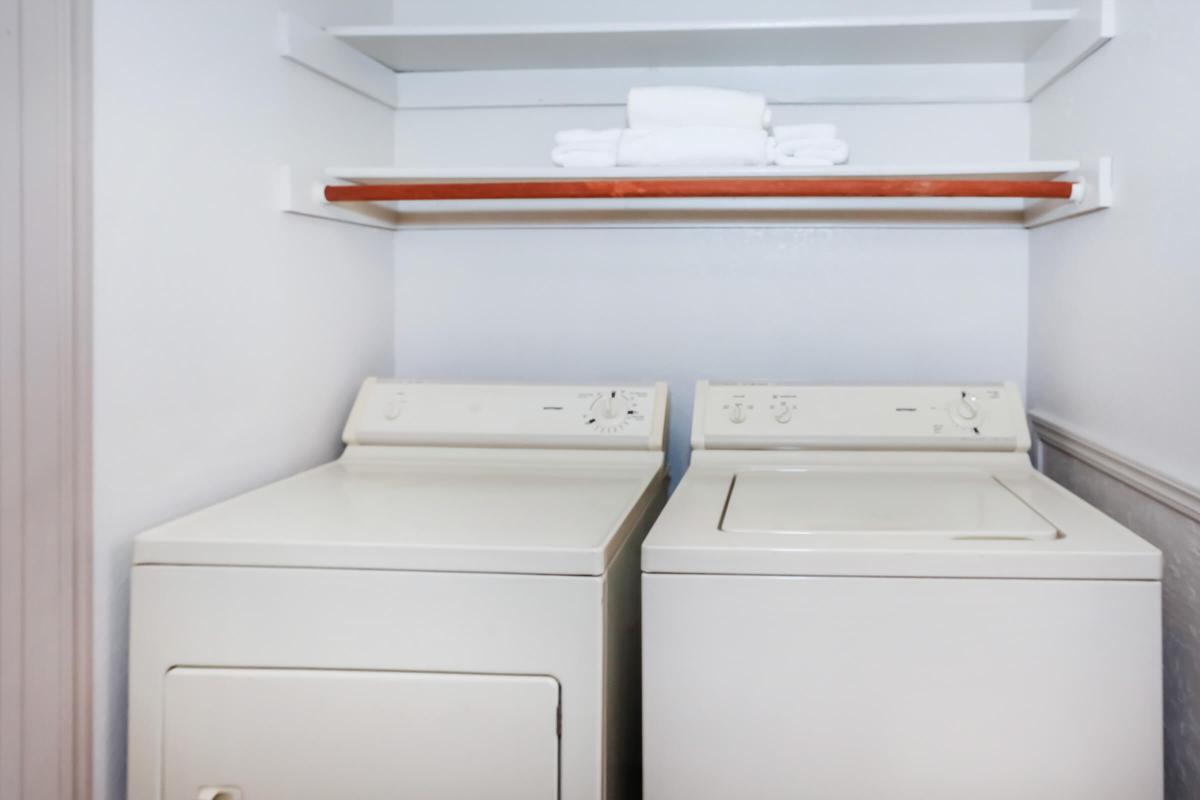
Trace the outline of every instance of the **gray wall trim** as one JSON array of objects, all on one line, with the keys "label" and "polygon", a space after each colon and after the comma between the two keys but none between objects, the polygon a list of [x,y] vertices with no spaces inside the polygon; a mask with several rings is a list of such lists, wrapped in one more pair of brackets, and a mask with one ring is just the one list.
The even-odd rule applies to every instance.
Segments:
[{"label": "gray wall trim", "polygon": [[1200,584],[1200,526],[1196,489],[1116,453],[1054,419],[1035,412],[1032,421],[1039,440],[1037,459],[1044,473],[1163,551],[1163,584],[1164,750],[1167,800],[1194,800],[1200,797],[1200,598],[1195,587]]},{"label": "gray wall trim", "polygon": [[1081,434],[1044,412],[1031,411],[1029,417],[1036,437],[1042,443],[1053,447],[1169,507],[1195,521],[1200,521],[1200,488],[1188,485],[1144,465],[1112,450]]},{"label": "gray wall trim", "polygon": [[7,800],[84,800],[91,797],[92,600],[91,313],[92,138],[91,131],[91,0],[0,0],[0,535],[0,798]]}]

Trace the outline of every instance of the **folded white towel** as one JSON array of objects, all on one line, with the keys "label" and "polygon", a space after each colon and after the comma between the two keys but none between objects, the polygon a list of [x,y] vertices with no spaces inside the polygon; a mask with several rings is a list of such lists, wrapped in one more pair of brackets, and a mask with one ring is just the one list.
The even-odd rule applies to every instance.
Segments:
[{"label": "folded white towel", "polygon": [[562,132],[569,134],[564,142],[562,136],[556,136],[558,143],[551,153],[553,163],[566,167],[647,166],[758,166],[770,163],[769,138],[763,130],[714,127],[690,127],[647,130],[618,129],[615,140],[608,130],[593,132],[601,135],[588,138],[576,132]]},{"label": "folded white towel", "polygon": [[625,130],[618,143],[617,162],[618,166],[755,166],[769,164],[768,137],[763,130],[716,127],[689,127],[649,130]]},{"label": "folded white towel", "polygon": [[836,125],[824,123],[815,124],[775,125],[772,129],[772,136],[778,141],[784,141],[796,139],[807,139],[826,140],[837,139],[838,133]]},{"label": "folded white towel", "polygon": [[554,149],[564,152],[598,152],[611,153],[615,155],[619,140],[609,141],[597,141],[582,141],[556,145]]},{"label": "folded white towel", "polygon": [[564,145],[557,147],[552,151],[551,158],[556,165],[564,167],[616,167],[616,146],[612,145],[607,150],[597,149],[579,149]]},{"label": "folded white towel", "polygon": [[558,145],[591,142],[609,142],[614,143],[619,139],[623,129],[618,128],[610,129],[572,129],[556,132],[555,141]]},{"label": "folded white towel", "polygon": [[664,86],[660,87],[636,87],[630,90],[627,102],[628,126],[633,129],[648,129],[693,126],[714,126],[761,130],[769,125],[771,114],[764,95],[717,88]]},{"label": "folded white towel", "polygon": [[570,167],[609,167],[616,166],[617,146],[624,129],[617,128],[600,130],[582,129],[573,129],[560,131],[555,134],[555,146],[551,154],[552,161],[559,166]]},{"label": "folded white towel", "polygon": [[837,165],[828,158],[824,158],[817,156],[793,156],[778,160],[773,160],[773,164],[777,166],[797,168],[798,167],[832,167]]},{"label": "folded white towel", "polygon": [[772,163],[782,166],[829,166],[846,163],[849,156],[848,144],[840,140],[815,140],[797,139],[781,141],[772,139],[769,145],[769,155]]}]

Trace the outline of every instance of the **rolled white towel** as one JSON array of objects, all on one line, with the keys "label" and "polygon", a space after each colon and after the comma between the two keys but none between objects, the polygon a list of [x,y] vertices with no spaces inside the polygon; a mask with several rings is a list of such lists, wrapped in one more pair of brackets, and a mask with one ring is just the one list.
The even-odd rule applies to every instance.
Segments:
[{"label": "rolled white towel", "polygon": [[837,139],[838,133],[836,125],[825,123],[815,123],[813,124],[775,125],[772,129],[772,136],[778,141],[785,141],[797,139],[807,140],[811,139],[820,140],[830,140]]},{"label": "rolled white towel", "polygon": [[627,102],[628,126],[633,129],[647,129],[698,126],[714,126],[762,130],[770,124],[771,112],[763,95],[719,88],[662,86],[664,87],[635,87],[630,90]]},{"label": "rolled white towel", "polygon": [[722,127],[689,127],[685,128],[663,128],[652,130],[624,130],[618,143],[616,161],[618,166],[758,166],[769,164],[768,137],[765,131]]},{"label": "rolled white towel", "polygon": [[848,144],[840,140],[807,140],[799,139],[780,141],[772,139],[768,147],[771,163],[782,166],[829,166],[846,163],[849,156]]}]

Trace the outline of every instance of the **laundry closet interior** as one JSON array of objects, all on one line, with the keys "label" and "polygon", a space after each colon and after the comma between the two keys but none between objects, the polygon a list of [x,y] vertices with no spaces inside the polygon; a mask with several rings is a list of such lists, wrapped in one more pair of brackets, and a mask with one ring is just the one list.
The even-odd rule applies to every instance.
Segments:
[{"label": "laundry closet interior", "polygon": [[[790,381],[818,384],[1014,384],[1030,414],[1036,466],[1162,550],[1167,797],[1200,792],[1200,636],[1193,588],[1200,579],[1200,437],[1195,398],[1200,397],[1195,150],[1200,114],[1192,102],[1200,12],[1184,3],[1105,0],[855,0],[551,3],[544,0],[258,0],[218,3],[95,0],[95,230],[96,798],[124,798],[130,560],[134,535],[165,521],[339,456],[346,417],[366,376],[499,383],[670,385],[666,459],[673,488],[688,467],[696,381]],[[705,85],[765,94],[776,125],[832,123],[851,149],[848,163],[826,167],[595,167],[576,175],[593,195],[605,181],[704,181],[710,191],[679,197],[521,197],[570,176],[549,158],[558,130],[624,128],[630,88]],[[830,181],[829,195],[847,194],[846,180],[885,181],[902,196],[726,196],[723,189],[774,176]],[[327,187],[465,187],[489,184],[492,199],[329,200]],[[947,196],[966,181],[983,193],[1057,192],[1059,196]]]}]

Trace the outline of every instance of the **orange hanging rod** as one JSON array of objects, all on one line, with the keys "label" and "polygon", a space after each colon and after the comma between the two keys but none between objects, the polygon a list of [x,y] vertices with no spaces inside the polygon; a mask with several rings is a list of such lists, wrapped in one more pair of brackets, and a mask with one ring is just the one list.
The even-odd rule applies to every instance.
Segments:
[{"label": "orange hanging rod", "polygon": [[669,198],[803,197],[905,197],[1073,199],[1078,184],[1066,181],[948,179],[770,178],[731,178],[689,179],[628,179],[382,184],[325,186],[324,197],[329,202],[525,199]]}]

